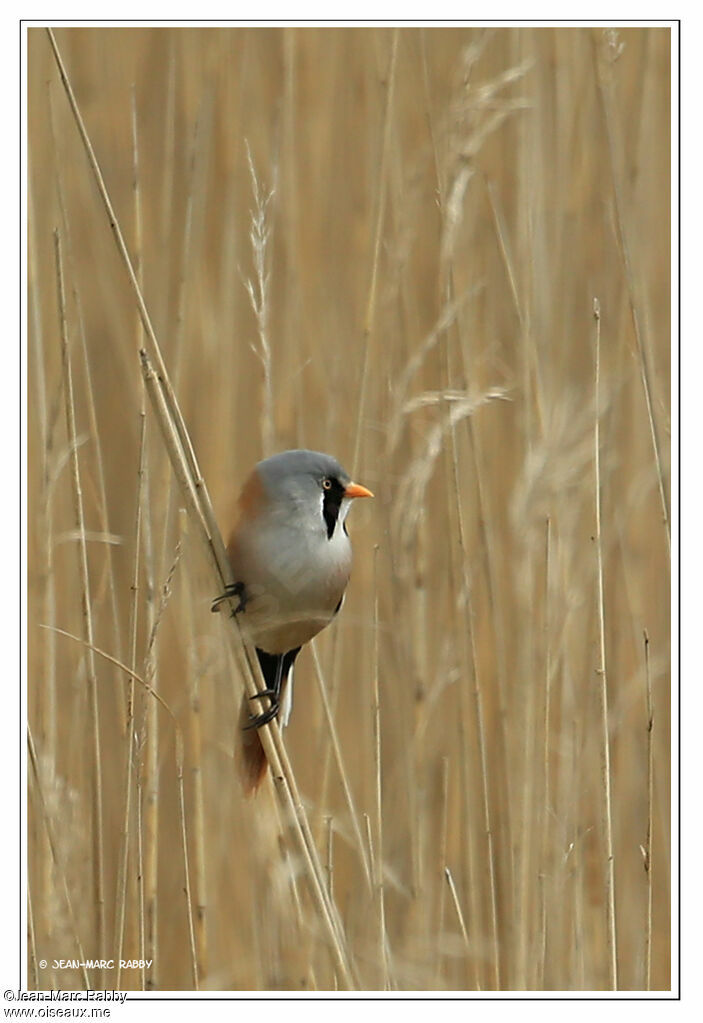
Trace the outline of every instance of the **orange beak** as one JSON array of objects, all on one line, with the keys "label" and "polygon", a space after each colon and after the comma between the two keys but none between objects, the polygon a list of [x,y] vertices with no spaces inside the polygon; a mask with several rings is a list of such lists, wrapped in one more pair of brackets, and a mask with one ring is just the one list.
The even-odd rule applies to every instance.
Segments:
[{"label": "orange beak", "polygon": [[375,495],[372,492],[363,486],[355,483],[350,483],[346,488],[343,495],[348,498],[353,498],[372,497]]}]

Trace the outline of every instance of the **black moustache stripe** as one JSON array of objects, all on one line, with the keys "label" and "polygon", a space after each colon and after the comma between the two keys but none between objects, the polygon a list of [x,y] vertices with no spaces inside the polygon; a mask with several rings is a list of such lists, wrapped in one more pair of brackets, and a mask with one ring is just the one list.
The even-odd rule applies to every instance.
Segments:
[{"label": "black moustache stripe", "polygon": [[344,496],[344,488],[337,479],[332,479],[330,488],[323,491],[323,501],[322,512],[326,527],[328,540],[332,538],[339,514],[342,500]]}]

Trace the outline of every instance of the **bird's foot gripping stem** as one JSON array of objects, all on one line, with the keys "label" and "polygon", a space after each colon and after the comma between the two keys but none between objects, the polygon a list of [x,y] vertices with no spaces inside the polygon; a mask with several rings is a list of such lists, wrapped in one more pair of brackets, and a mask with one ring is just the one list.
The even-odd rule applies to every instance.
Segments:
[{"label": "bird's foot gripping stem", "polygon": [[257,729],[268,723],[277,717],[280,707],[280,702],[279,697],[275,690],[271,689],[264,689],[249,699],[254,700],[268,698],[271,700],[271,706],[259,714],[251,716],[249,723],[242,729],[245,731],[253,729]]},{"label": "bird's foot gripping stem", "polygon": [[211,612],[218,612],[221,606],[224,602],[236,597],[239,601],[238,605],[232,612],[233,616],[245,611],[247,602],[247,596],[244,582],[239,581],[227,586],[222,594],[213,601],[211,607]]}]

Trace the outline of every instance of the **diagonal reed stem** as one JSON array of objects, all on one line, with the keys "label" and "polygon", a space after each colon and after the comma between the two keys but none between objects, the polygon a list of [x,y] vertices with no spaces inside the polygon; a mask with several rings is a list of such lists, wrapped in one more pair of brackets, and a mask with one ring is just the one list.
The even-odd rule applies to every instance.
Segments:
[{"label": "diagonal reed stem", "polygon": [[[231,570],[204,480],[201,474],[188,432],[175,396],[117,218],[111,202],[52,30],[46,28],[64,88],[102,200],[119,254],[129,277],[146,335],[146,344],[141,353],[142,370],[148,393],[188,510],[209,553],[219,588],[231,582]],[[343,986],[350,990],[354,985],[351,963],[338,913],[327,892],[323,871],[294,775],[277,724],[272,722],[258,731],[270,766],[276,790],[295,833],[303,856],[312,895],[328,936],[336,968]],[[233,615],[230,634],[234,640],[247,691],[251,697],[265,687],[254,658],[242,641],[237,621]]]},{"label": "diagonal reed stem", "polygon": [[610,985],[612,990],[618,990],[618,973],[615,904],[615,891],[610,752],[608,690],[606,663],[604,591],[603,554],[601,521],[602,505],[602,486],[600,466],[600,350],[601,330],[600,307],[598,300],[594,299],[593,308],[596,325],[595,335],[595,412],[594,435],[596,543],[597,563],[598,613],[600,665],[599,669],[601,708],[603,809],[606,852],[606,863],[607,943]]},{"label": "diagonal reed stem", "polygon": [[[67,325],[62,255],[59,232],[54,233],[64,386],[68,438],[71,455],[74,513],[78,539],[79,570],[81,582],[81,597],[85,639],[89,645],[87,657],[88,692],[92,733],[93,773],[93,813],[92,828],[96,922],[96,937],[100,961],[105,958],[106,944],[102,764],[99,709],[95,660],[90,648],[93,643],[93,624],[85,523],[81,483],[71,365]],[[101,986],[102,972],[102,968],[98,972],[98,986]]]}]

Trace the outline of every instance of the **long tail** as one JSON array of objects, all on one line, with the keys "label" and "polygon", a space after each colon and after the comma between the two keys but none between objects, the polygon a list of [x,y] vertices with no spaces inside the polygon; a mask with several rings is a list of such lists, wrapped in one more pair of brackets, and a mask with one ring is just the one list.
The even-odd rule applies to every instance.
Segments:
[{"label": "long tail", "polygon": [[[265,776],[268,763],[257,729],[247,727],[251,721],[253,705],[245,691],[240,707],[239,726],[241,740],[238,746],[237,764],[245,795],[251,796],[258,790]],[[287,725],[292,707],[293,664],[300,648],[281,655],[271,655],[257,648],[257,655],[267,689],[275,689],[278,662],[282,657],[282,668],[280,678],[280,709],[278,718],[281,728]]]}]

